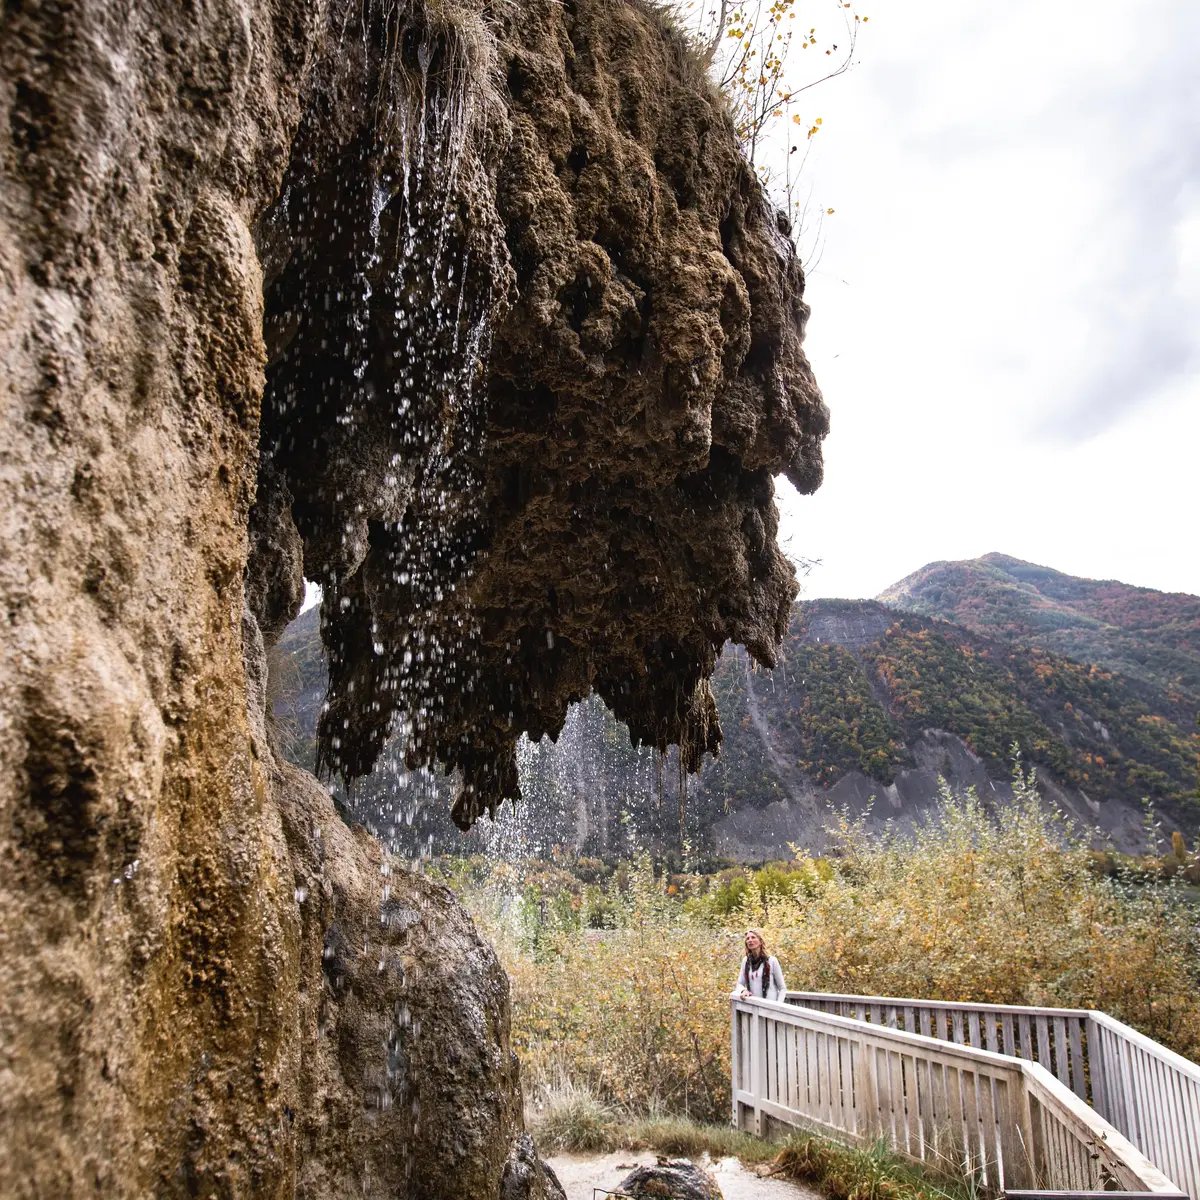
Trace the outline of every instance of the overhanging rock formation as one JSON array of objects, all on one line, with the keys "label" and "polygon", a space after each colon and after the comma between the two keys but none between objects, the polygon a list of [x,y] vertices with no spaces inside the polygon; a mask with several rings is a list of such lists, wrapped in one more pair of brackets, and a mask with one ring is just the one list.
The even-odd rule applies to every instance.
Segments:
[{"label": "overhanging rock formation", "polygon": [[407,722],[412,755],[461,769],[463,823],[516,789],[511,750],[521,731],[556,730],[571,699],[596,687],[645,743],[681,742],[691,765],[718,741],[704,682],[718,647],[731,636],[769,662],[795,586],[774,542],[773,472],[816,486],[826,416],[800,349],[805,313],[796,259],[738,154],[721,107],[661,19],[633,3],[517,4],[492,13],[446,5],[208,3],[200,8],[68,2],[8,5],[0,33],[0,593],[5,631],[0,669],[0,1190],[6,1194],[492,1196],[553,1194],[523,1138],[503,971],[449,896],[393,869],[367,837],[344,828],[322,788],[279,762],[266,715],[265,649],[298,605],[302,572],[325,583],[333,686],[323,737],[326,763],[352,776],[366,769],[393,721]]},{"label": "overhanging rock formation", "polygon": [[[793,248],[738,150],[722,108],[680,39],[640,7],[608,0],[570,5],[533,0],[508,12],[494,61],[462,29],[381,28],[398,55],[335,89],[321,77],[269,230],[268,328],[282,330],[268,374],[261,504],[283,520],[271,543],[302,542],[306,572],[327,586],[323,633],[332,667],[329,706],[320,731],[323,762],[351,778],[369,772],[397,715],[407,723],[413,765],[436,761],[463,772],[456,817],[463,826],[518,792],[514,748],[520,733],[557,735],[570,703],[596,689],[641,744],[681,746],[689,770],[721,741],[707,681],[724,641],[743,642],[760,662],[771,663],[794,597],[793,571],[776,546],[772,476],[783,471],[805,492],[819,484],[826,413],[803,353],[803,278]],[[340,144],[330,144],[328,108],[358,94]]]}]

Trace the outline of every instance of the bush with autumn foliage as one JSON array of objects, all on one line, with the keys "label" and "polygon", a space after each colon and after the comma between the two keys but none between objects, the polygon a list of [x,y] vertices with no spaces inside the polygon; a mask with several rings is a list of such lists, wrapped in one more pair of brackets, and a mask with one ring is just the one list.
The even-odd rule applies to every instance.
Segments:
[{"label": "bush with autumn foliage", "polygon": [[733,868],[713,876],[656,874],[647,857],[578,882],[568,864],[462,869],[452,881],[502,955],[513,985],[513,1034],[528,1085],[573,1080],[606,1103],[633,1112],[680,1112],[704,1119],[723,1119],[729,1110],[729,996],[737,972],[745,926],[761,927],[794,989],[1103,1009],[1185,1055],[1200,1060],[1200,927],[1183,891],[1198,854],[1176,837],[1169,857],[1179,859],[1177,870],[1099,861],[1085,839],[1039,798],[1033,777],[1017,769],[1014,804],[999,816],[989,814],[972,795],[943,790],[937,813],[916,834],[868,837],[861,823],[843,818],[836,830],[837,853],[821,861],[802,859],[755,873]]}]

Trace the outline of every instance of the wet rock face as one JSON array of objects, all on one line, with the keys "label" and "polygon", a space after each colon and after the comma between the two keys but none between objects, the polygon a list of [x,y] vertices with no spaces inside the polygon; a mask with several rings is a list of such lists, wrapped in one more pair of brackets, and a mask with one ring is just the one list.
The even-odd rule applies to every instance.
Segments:
[{"label": "wet rock face", "polygon": [[728,636],[770,660],[794,587],[774,542],[771,472],[815,486],[825,415],[801,353],[801,278],[711,96],[659,19],[631,4],[507,5],[489,24],[470,7],[362,3],[42,4],[11,0],[0,26],[0,842],[0,1194],[495,1197],[501,1187],[553,1190],[523,1156],[503,973],[448,896],[412,878],[389,880],[377,848],[347,831],[312,780],[281,767],[265,714],[265,649],[299,607],[302,572],[324,582],[333,692],[322,733],[325,762],[353,776],[367,768],[398,712],[410,725],[410,755],[462,769],[461,822],[515,790],[514,741],[560,727],[568,702],[594,686],[653,745],[682,741],[690,764],[719,737],[703,680]]},{"label": "wet rock face", "polygon": [[[514,746],[521,733],[557,735],[570,702],[597,690],[641,745],[680,745],[689,770],[720,745],[720,728],[706,682],[721,646],[730,638],[771,664],[795,593],[792,571],[776,547],[772,475],[783,471],[805,492],[818,486],[827,415],[800,346],[807,315],[800,264],[736,147],[727,118],[679,39],[640,6],[592,0],[565,6],[534,1],[503,11],[496,65],[503,74],[503,110],[474,77],[463,86],[449,66],[420,75],[421,56],[448,65],[469,56],[451,40],[413,41],[407,75],[426,99],[423,126],[399,97],[398,116],[375,117],[325,170],[341,181],[343,199],[302,203],[297,211],[358,233],[364,249],[292,259],[268,287],[268,317],[301,332],[268,371],[266,422],[271,471],[291,489],[308,574],[327,584],[323,636],[330,656],[330,703],[319,734],[322,762],[349,778],[369,772],[394,720],[404,719],[412,765],[439,762],[463,774],[454,816],[463,826],[517,791]],[[438,212],[416,214],[405,187],[414,174],[362,150],[388,121],[430,144],[466,145]],[[326,318],[313,293],[364,296],[361,319],[371,351],[359,364],[320,347],[351,344],[345,312]],[[446,339],[480,357],[478,374],[453,376],[444,369]],[[300,192],[324,193],[311,155],[302,157]],[[277,211],[268,223],[298,245],[297,221]],[[432,266],[432,292],[409,283],[415,265]]]},{"label": "wet rock face", "polygon": [[[376,841],[362,831],[351,832],[337,814],[327,793],[308,774],[284,765],[276,781],[292,862],[300,915],[300,974],[307,984],[300,997],[301,1056],[294,1126],[297,1165],[295,1195],[303,1200],[359,1194],[382,1197],[496,1197],[522,1125],[518,1064],[509,1044],[509,988],[503,969],[448,890],[391,865]],[[514,1191],[521,1200],[539,1193]]]},{"label": "wet rock face", "polygon": [[241,620],[247,518],[253,501],[262,377],[261,276],[248,221],[274,195],[298,106],[285,76],[303,62],[316,17],[299,11],[277,27],[221,0],[187,12],[169,5],[5,4],[0,29],[0,800],[0,1195],[19,1196],[287,1193],[293,1146],[282,1105],[295,1105],[296,915],[281,824],[252,744],[245,697]]},{"label": "wet rock face", "polygon": [[[302,112],[301,88],[313,63],[340,49],[322,6],[212,3],[185,11],[169,5],[87,5],[7,3],[0,29],[0,856],[0,1195],[495,1197],[521,1119],[515,1063],[507,1045],[507,983],[495,957],[447,894],[410,877],[388,884],[378,846],[350,834],[313,780],[279,769],[265,718],[265,656],[257,621],[273,636],[299,603],[301,551],[285,486],[266,488],[254,512],[264,361],[263,267],[253,231],[279,191]],[[244,586],[249,548],[259,567]]]}]

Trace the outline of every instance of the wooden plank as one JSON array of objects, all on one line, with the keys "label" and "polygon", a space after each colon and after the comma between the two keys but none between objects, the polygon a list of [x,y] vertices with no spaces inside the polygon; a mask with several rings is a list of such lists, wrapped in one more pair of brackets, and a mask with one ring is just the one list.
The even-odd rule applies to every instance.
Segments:
[{"label": "wooden plank", "polygon": [[1156,1061],[1139,1048],[1135,1048],[1138,1075],[1145,1107],[1144,1138],[1144,1152],[1161,1160],[1163,1147],[1162,1130],[1163,1123],[1162,1102]]},{"label": "wooden plank", "polygon": [[1093,1106],[1102,1116],[1111,1121],[1110,1108],[1107,1093],[1106,1076],[1109,1069],[1105,1054],[1106,1029],[1092,1018],[1088,1018],[1085,1023],[1084,1034],[1086,1042],[1087,1069],[1091,1093],[1090,1100]]},{"label": "wooden plank", "polygon": [[862,1139],[874,1138],[875,1134],[871,1126],[870,1097],[876,1093],[870,1077],[875,1067],[875,1052],[864,1038],[854,1045],[851,1054],[851,1066],[854,1074],[853,1091],[853,1122],[854,1132]]},{"label": "wooden plank", "polygon": [[840,1120],[839,1103],[839,1090],[837,1052],[838,1034],[829,1033],[823,1038],[822,1049],[822,1069],[823,1107],[826,1118],[832,1127],[844,1128]]},{"label": "wooden plank", "polygon": [[986,1182],[992,1189],[998,1189],[1001,1185],[999,1161],[998,1135],[994,1094],[994,1079],[992,1075],[980,1072],[977,1077],[978,1081],[977,1101],[979,1108],[980,1136],[980,1147]]},{"label": "wooden plank", "polygon": [[945,1071],[947,1100],[947,1114],[946,1125],[948,1133],[947,1150],[950,1163],[960,1168],[964,1168],[969,1150],[969,1143],[966,1138],[963,1108],[962,1083],[961,1073],[956,1067],[948,1066]]},{"label": "wooden plank", "polygon": [[1043,1108],[1038,1098],[1030,1095],[1029,1088],[1025,1089],[1026,1101],[1030,1110],[1030,1135],[1032,1166],[1032,1173],[1040,1186],[1049,1188],[1054,1186],[1048,1171],[1048,1148],[1046,1144],[1046,1134]]},{"label": "wooden plank", "polygon": [[951,1128],[949,1116],[949,1103],[945,1064],[934,1060],[931,1064],[931,1095],[933,1107],[933,1125],[934,1141],[938,1157],[951,1160],[948,1144]]},{"label": "wooden plank", "polygon": [[844,1055],[845,1039],[841,1036],[836,1036],[830,1039],[830,1081],[831,1121],[839,1127],[849,1131],[855,1131],[853,1107],[848,1101],[845,1091],[844,1066]]},{"label": "wooden plank", "polygon": [[985,1039],[985,1047],[989,1050],[997,1053],[1001,1052],[999,1032],[999,1019],[993,1015],[985,1014],[983,1020]]},{"label": "wooden plank", "polygon": [[754,1107],[753,1130],[756,1136],[762,1136],[764,1132],[761,1109],[761,1101],[764,1097],[765,1083],[765,1066],[764,1062],[765,1038],[762,1019],[757,1008],[753,1012],[752,1021],[751,1044],[752,1081],[751,1090],[754,1096]]},{"label": "wooden plank", "polygon": [[741,1085],[741,1079],[739,1045],[740,1038],[739,1034],[740,1014],[735,1001],[731,1005],[731,1073],[733,1085],[732,1089],[731,1122],[735,1128],[739,1125],[739,1117],[737,1093]]},{"label": "wooden plank", "polygon": [[1054,1043],[1054,1069],[1059,1081],[1070,1087],[1068,1056],[1068,1042],[1065,1017],[1053,1017]]},{"label": "wooden plank", "polygon": [[831,1116],[829,1067],[828,1060],[830,1034],[826,1031],[821,1031],[814,1040],[814,1064],[816,1083],[816,1098],[814,1106],[814,1115],[828,1122]]},{"label": "wooden plank", "polygon": [[979,1077],[977,1072],[964,1070],[961,1074],[961,1080],[963,1096],[966,1160],[968,1172],[973,1174],[978,1172],[984,1168],[982,1133],[979,1111]]},{"label": "wooden plank", "polygon": [[906,1032],[913,1033],[917,1032],[916,1019],[916,1011],[913,1006],[909,1005],[904,1007],[904,1027]]},{"label": "wooden plank", "polygon": [[963,1014],[961,1010],[954,1010],[951,1015],[953,1032],[952,1039],[957,1044],[964,1044],[964,1033]]},{"label": "wooden plank", "polygon": [[1037,1015],[1034,1019],[1036,1029],[1037,1047],[1037,1060],[1047,1071],[1052,1071],[1049,1030],[1049,1018],[1043,1015]]},{"label": "wooden plank", "polygon": [[889,1053],[887,1057],[887,1099],[890,1119],[884,1126],[890,1125],[893,1147],[911,1155],[911,1140],[907,1117],[907,1111],[903,1075],[904,1067],[902,1055],[898,1053]]},{"label": "wooden plank", "polygon": [[805,1113],[814,1118],[819,1116],[820,1093],[817,1046],[820,1033],[811,1029],[806,1031],[805,1040],[805,1075],[806,1097]]},{"label": "wooden plank", "polygon": [[1012,1102],[1012,1079],[1007,1075],[995,1078],[994,1100],[999,1160],[999,1187],[1005,1191],[1025,1185],[1031,1179],[1023,1172],[1024,1158],[1019,1117]]},{"label": "wooden plank", "polygon": [[983,1044],[980,1032],[980,1018],[977,1011],[971,1011],[967,1013],[969,1044],[982,1049]]},{"label": "wooden plank", "polygon": [[782,1103],[791,1109],[796,1109],[794,1061],[795,1057],[795,1044],[797,1031],[794,1026],[784,1024],[782,1031],[784,1062],[781,1074],[782,1092]]},{"label": "wooden plank", "polygon": [[919,1064],[921,1060],[919,1054],[906,1054],[901,1058],[901,1075],[904,1092],[905,1110],[905,1123],[908,1137],[909,1155],[918,1160],[921,1155],[920,1073]]},{"label": "wooden plank", "polygon": [[1083,1059],[1082,1042],[1082,1020],[1078,1018],[1068,1018],[1071,1067],[1071,1085],[1075,1094],[1086,1101],[1086,1083]]},{"label": "wooden plank", "polygon": [[761,1019],[761,1031],[764,1047],[761,1098],[766,1099],[773,1099],[771,1084],[771,1078],[775,1070],[775,1057],[772,1046],[774,1023],[764,1015]]},{"label": "wooden plank", "polygon": [[1033,1061],[1035,1057],[1032,1047],[1031,1017],[1022,1013],[1018,1018],[1019,1049],[1017,1054],[1022,1058]]},{"label": "wooden plank", "polygon": [[931,1011],[927,1008],[922,1007],[919,1011],[920,1033],[924,1036],[937,1036],[931,1033],[932,1026],[931,1021]]},{"label": "wooden plank", "polygon": [[1005,1013],[1001,1019],[1003,1046],[1003,1053],[1010,1056],[1016,1056],[1016,1044],[1012,1014]]},{"label": "wooden plank", "polygon": [[931,1161],[934,1156],[935,1147],[934,1136],[934,1113],[932,1099],[931,1065],[927,1057],[921,1056],[914,1059],[915,1078],[919,1123],[919,1157],[921,1161]]}]

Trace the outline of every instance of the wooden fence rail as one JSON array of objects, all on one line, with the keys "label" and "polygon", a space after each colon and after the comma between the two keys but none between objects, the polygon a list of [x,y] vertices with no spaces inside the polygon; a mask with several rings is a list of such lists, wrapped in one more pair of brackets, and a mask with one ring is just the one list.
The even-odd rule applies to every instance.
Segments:
[{"label": "wooden fence rail", "polygon": [[737,1127],[765,1135],[771,1122],[820,1129],[866,1146],[883,1137],[898,1155],[945,1170],[965,1170],[991,1188],[1105,1189],[1174,1193],[1177,1189],[1133,1144],[1038,1062],[901,1029],[886,1020],[868,1021],[799,1004],[741,999],[732,996],[733,1118]]},{"label": "wooden fence rail", "polygon": [[791,1004],[1038,1062],[1118,1130],[1194,1200],[1200,1200],[1200,1067],[1100,1011],[929,1001],[919,999],[798,992],[788,992],[785,999]]}]

